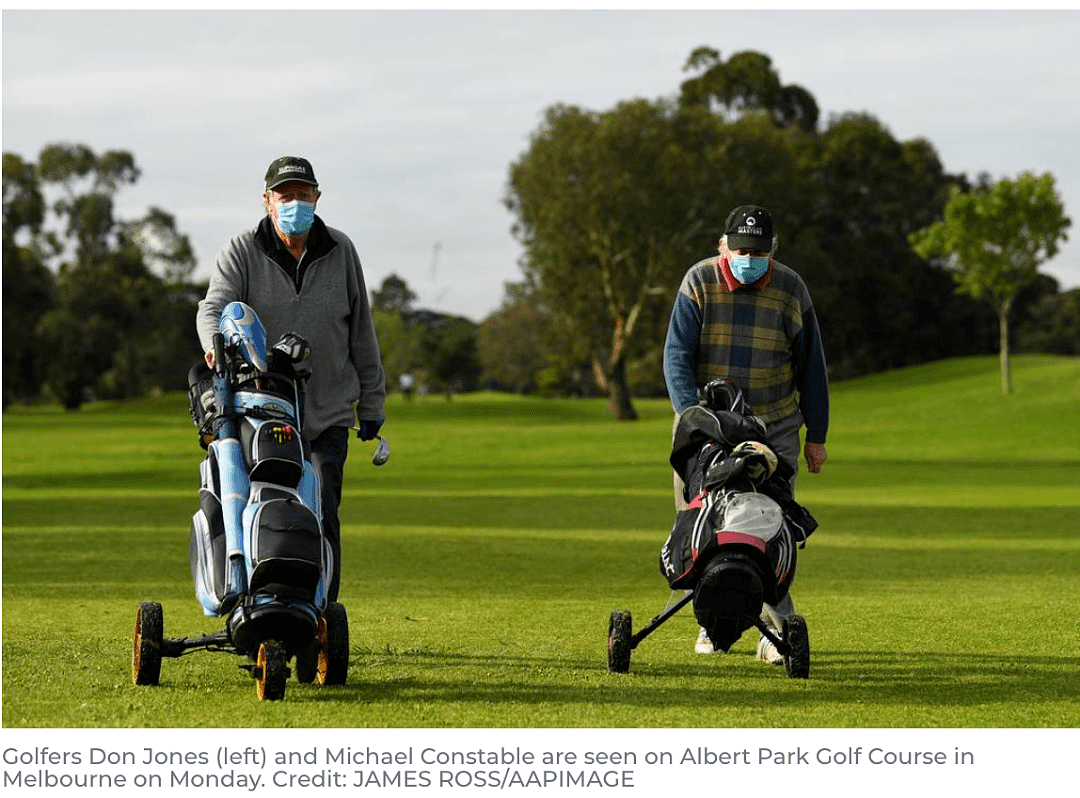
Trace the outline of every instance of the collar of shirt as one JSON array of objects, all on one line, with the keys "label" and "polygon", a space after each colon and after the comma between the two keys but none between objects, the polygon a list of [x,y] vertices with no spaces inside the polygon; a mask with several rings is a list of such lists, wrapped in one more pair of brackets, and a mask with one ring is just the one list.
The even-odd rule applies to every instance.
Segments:
[{"label": "collar of shirt", "polygon": [[[261,220],[255,232],[256,241],[267,254],[276,260],[280,258],[285,261],[297,262],[278,236],[269,215],[265,215]],[[310,254],[313,259],[322,255],[334,248],[335,244],[322,220],[316,216],[306,242],[305,254]]]},{"label": "collar of shirt", "polygon": [[296,285],[298,291],[308,264],[317,259],[333,249],[337,245],[322,221],[317,215],[308,235],[305,248],[299,261],[290,253],[277,234],[269,214],[263,217],[255,231],[255,241],[257,246],[272,260],[279,265]]},{"label": "collar of shirt", "polygon": [[751,284],[745,285],[738,281],[732,274],[727,259],[718,255],[718,271],[720,275],[727,287],[729,292],[733,293],[742,288],[752,288],[762,292],[769,285],[773,272],[773,265],[771,257],[766,273],[758,280]]}]

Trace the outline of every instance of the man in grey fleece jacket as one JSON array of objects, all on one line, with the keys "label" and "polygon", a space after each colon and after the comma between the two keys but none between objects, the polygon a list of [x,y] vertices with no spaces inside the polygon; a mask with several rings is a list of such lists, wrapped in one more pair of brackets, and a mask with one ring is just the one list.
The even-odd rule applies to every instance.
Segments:
[{"label": "man in grey fleece jacket", "polygon": [[287,156],[275,160],[267,171],[263,201],[267,214],[255,229],[233,238],[218,255],[204,300],[199,303],[196,324],[208,365],[213,366],[212,336],[219,331],[221,310],[231,301],[243,301],[254,309],[266,328],[270,344],[287,332],[297,333],[311,344],[311,376],[307,382],[303,433],[322,484],[323,528],[334,554],[334,569],[328,591],[329,600],[337,600],[341,571],[340,525],[338,515],[350,427],[354,422],[354,405],[361,440],[373,440],[384,421],[385,378],[361,264],[355,247],[345,234],[327,226],[313,213],[320,194],[311,165],[306,159]]}]

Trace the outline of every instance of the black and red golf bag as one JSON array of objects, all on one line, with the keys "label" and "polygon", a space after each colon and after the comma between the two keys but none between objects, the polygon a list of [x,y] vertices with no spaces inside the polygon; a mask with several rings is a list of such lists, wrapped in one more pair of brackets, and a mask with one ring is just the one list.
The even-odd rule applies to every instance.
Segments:
[{"label": "black and red golf bag", "polygon": [[675,428],[670,464],[683,480],[687,509],[679,511],[669,537],[660,551],[660,570],[672,588],[692,590],[694,614],[716,647],[726,651],[758,620],[764,604],[778,605],[787,594],[796,573],[797,551],[818,524],[808,512],[794,501],[791,488],[792,468],[769,447],[765,423],[750,413],[738,388],[728,381],[717,380],[704,387],[700,403],[683,411]]}]

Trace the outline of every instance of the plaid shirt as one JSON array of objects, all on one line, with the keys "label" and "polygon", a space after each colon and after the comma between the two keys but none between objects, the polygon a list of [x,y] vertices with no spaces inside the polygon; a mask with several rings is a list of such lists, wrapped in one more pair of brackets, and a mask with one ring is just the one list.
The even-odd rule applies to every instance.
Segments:
[{"label": "plaid shirt", "polygon": [[664,371],[673,407],[677,413],[697,402],[697,388],[715,378],[730,378],[741,388],[754,413],[762,417],[770,426],[801,415],[807,429],[806,441],[824,442],[828,427],[829,396],[825,360],[813,304],[804,282],[794,271],[773,259],[769,273],[752,286],[741,286],[730,275],[719,255],[696,263],[684,276],[672,313],[664,353]]}]

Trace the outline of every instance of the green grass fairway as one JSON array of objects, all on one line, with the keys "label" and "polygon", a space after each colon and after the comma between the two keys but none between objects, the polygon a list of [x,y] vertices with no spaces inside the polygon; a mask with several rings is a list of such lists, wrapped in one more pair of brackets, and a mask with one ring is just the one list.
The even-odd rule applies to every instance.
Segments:
[{"label": "green grass fairway", "polygon": [[1077,727],[1080,723],[1080,584],[1080,359],[1026,357],[1014,359],[1015,396],[999,395],[996,357],[943,362],[835,385],[828,462],[822,475],[801,474],[799,496],[822,524],[801,555],[793,595],[811,630],[812,664],[808,681],[753,660],[757,632],[748,633],[727,656],[695,656],[696,624],[687,608],[635,649],[629,675],[606,671],[607,618],[614,607],[632,610],[635,631],[663,609],[670,595],[658,569],[658,553],[674,518],[668,452],[672,415],[665,400],[638,401],[641,421],[616,424],[600,400],[546,400],[485,394],[388,403],[391,461],[380,470],[369,465],[373,446],[353,440],[343,505],[344,569],[342,596],[351,620],[351,668],[346,686],[324,688],[290,681],[284,702],[261,702],[234,655],[202,652],[164,661],[158,687],[135,687],[131,678],[131,632],[138,601],[161,601],[167,637],[217,632],[221,622],[203,616],[191,589],[187,531],[196,500],[200,454],[183,395],[122,404],[98,403],[71,414],[54,408],[10,410],[3,418],[3,726],[8,727],[526,727],[996,727]]}]

